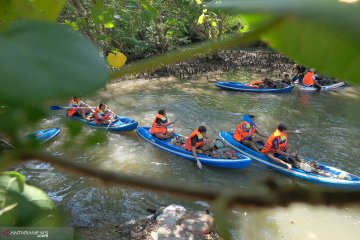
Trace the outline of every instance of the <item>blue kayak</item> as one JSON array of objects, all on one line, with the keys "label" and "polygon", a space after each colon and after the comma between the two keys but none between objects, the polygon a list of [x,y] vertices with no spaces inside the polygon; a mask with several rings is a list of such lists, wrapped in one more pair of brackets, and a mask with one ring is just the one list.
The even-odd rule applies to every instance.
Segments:
[{"label": "blue kayak", "polygon": [[[191,152],[184,149],[171,143],[171,139],[162,140],[158,139],[152,135],[149,131],[150,127],[138,127],[137,132],[140,137],[163,150],[173,154],[180,157],[196,162]],[[205,155],[197,154],[198,158],[202,164],[215,167],[230,168],[237,169],[241,169],[247,167],[251,163],[251,159],[244,155],[237,153],[238,159],[222,159],[212,158]],[[174,137],[180,135],[174,134]]]},{"label": "blue kayak", "polygon": [[[257,161],[271,168],[287,175],[311,182],[313,183],[331,187],[344,188],[354,189],[355,188],[360,188],[360,177],[357,176],[336,168],[332,167],[320,162],[318,162],[321,168],[332,176],[325,176],[310,172],[306,172],[300,169],[293,167],[292,170],[289,170],[284,166],[273,161],[269,159],[264,155],[259,153],[236,141],[233,137],[233,133],[221,131],[219,134],[220,138],[226,142],[233,148],[240,153],[244,154]],[[311,158],[305,158],[306,161],[311,161]]]},{"label": "blue kayak", "polygon": [[[321,86],[321,90],[319,91],[331,91],[336,90],[340,88],[342,88],[346,86],[346,83],[344,82],[338,82],[340,83],[330,84],[332,85]],[[317,91],[317,88],[313,87],[305,86],[301,86],[300,89],[301,91],[308,92],[313,92]]]},{"label": "blue kayak", "polygon": [[94,121],[88,121],[81,117],[77,117],[75,116],[71,117],[72,119],[83,122],[84,124],[94,128],[107,130],[109,131],[116,132],[131,131],[137,128],[138,124],[138,122],[130,118],[123,117],[117,115],[115,119],[110,125],[109,127],[109,124],[98,124]]},{"label": "blue kayak", "polygon": [[228,90],[233,90],[247,92],[267,93],[291,93],[294,87],[293,85],[290,85],[284,88],[257,88],[251,87],[248,83],[236,82],[230,82],[220,81],[215,84],[217,87]]},{"label": "blue kayak", "polygon": [[61,131],[60,128],[50,128],[48,129],[40,130],[32,133],[26,136],[27,139],[31,139],[35,138],[39,143],[44,143],[49,141],[58,135],[60,132]]}]

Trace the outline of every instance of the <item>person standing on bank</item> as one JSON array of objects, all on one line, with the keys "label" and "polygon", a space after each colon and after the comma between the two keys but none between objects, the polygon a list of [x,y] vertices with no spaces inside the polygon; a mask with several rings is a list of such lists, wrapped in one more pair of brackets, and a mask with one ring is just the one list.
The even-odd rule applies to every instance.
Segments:
[{"label": "person standing on bank", "polygon": [[204,142],[205,143],[206,143],[211,141],[210,137],[206,134],[207,130],[205,126],[201,126],[195,130],[187,139],[185,145],[185,147],[187,151],[191,151],[197,163],[197,165],[201,170],[202,166],[202,165],[197,156],[197,153],[202,154],[203,152],[200,148]]}]

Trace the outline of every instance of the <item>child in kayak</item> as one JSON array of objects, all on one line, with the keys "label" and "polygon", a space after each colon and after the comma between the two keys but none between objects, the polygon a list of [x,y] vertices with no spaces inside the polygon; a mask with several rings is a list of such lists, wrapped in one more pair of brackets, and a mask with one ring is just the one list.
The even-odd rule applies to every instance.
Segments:
[{"label": "child in kayak", "polygon": [[113,112],[109,109],[107,105],[103,103],[100,103],[94,114],[96,124],[109,124],[112,122],[113,122],[115,116]]}]

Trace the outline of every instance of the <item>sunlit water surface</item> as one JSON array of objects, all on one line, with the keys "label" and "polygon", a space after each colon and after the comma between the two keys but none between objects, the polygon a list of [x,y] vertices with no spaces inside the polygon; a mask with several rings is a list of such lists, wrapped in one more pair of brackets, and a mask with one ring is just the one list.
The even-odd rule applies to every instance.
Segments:
[{"label": "sunlit water surface", "polygon": [[[194,79],[184,80],[175,79],[141,80],[111,84],[93,96],[83,99],[95,106],[101,101],[107,103],[118,114],[136,119],[141,126],[150,125],[157,110],[166,109],[170,118],[177,118],[176,131],[187,136],[192,130],[200,125],[205,125],[208,129],[208,133],[215,138],[220,130],[233,130],[241,120],[242,115],[248,113],[256,115],[258,126],[270,134],[280,122],[287,124],[289,129],[300,128],[303,133],[300,139],[300,151],[309,156],[326,163],[360,175],[360,110],[359,87],[348,87],[339,91],[307,94],[303,94],[296,89],[290,94],[262,94],[244,93],[221,90],[214,85],[215,78],[198,77]],[[70,139],[65,126],[64,112],[51,112],[51,119],[44,120],[39,128],[52,127],[62,127],[62,132],[57,139],[46,146],[48,152],[72,159],[78,163],[124,174],[137,175],[167,181],[172,180],[185,185],[201,184],[212,187],[230,186],[238,190],[251,188],[253,184],[268,178],[287,184],[297,183],[309,188],[313,185],[282,175],[255,162],[248,169],[238,170],[230,170],[205,167],[200,171],[194,163],[171,155],[156,148],[139,138],[135,131],[128,133],[107,133],[107,141],[87,149],[77,147],[82,144],[83,138],[79,137],[72,141],[72,147],[64,149],[63,144]],[[148,215],[146,208],[156,209],[162,205],[176,203],[192,209],[204,209],[208,207],[206,202],[180,200],[169,195],[161,195],[151,192],[118,187],[105,187],[95,180],[68,174],[49,164],[36,161],[32,161],[19,165],[16,169],[26,175],[29,183],[37,186],[46,191],[49,195],[65,213],[68,225],[77,226],[92,226],[105,223],[118,223]],[[340,209],[295,205],[288,208],[281,208],[266,210],[257,210],[235,209],[232,214],[234,226],[232,232],[235,239],[328,239],[360,239],[360,208],[356,207]],[[254,75],[239,73],[232,76],[222,76],[228,80],[249,81]],[[84,126],[83,134],[90,135],[94,130]],[[289,141],[295,146],[298,139],[294,135]],[[52,103],[56,105],[67,105],[67,101]]]}]

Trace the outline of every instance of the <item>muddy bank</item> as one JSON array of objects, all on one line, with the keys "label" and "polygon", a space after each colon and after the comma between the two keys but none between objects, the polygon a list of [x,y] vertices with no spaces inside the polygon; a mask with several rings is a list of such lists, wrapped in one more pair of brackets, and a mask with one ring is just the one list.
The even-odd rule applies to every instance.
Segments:
[{"label": "muddy bank", "polygon": [[193,75],[204,74],[210,72],[225,72],[243,70],[254,72],[271,73],[275,71],[281,73],[286,72],[290,72],[294,62],[283,55],[269,49],[239,49],[235,50],[226,50],[213,55],[196,57],[184,62],[172,65],[162,67],[162,68],[133,76],[125,79],[140,78],[149,78],[168,77],[173,76],[179,78],[186,78]]}]

